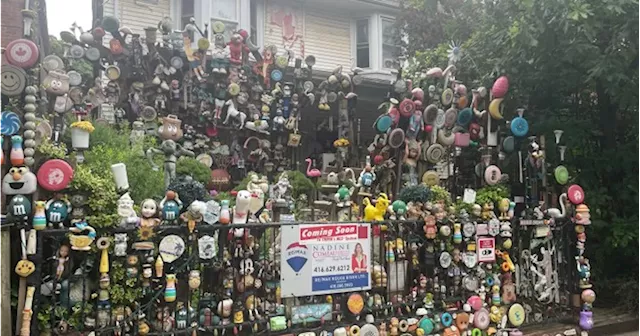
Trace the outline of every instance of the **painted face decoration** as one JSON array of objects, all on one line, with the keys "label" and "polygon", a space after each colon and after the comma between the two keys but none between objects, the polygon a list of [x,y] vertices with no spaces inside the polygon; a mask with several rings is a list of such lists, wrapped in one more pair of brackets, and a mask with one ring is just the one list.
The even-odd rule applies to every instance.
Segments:
[{"label": "painted face decoration", "polygon": [[48,73],[43,82],[44,87],[45,87],[47,92],[51,94],[58,95],[63,95],[68,93],[70,84],[69,83],[69,76],[65,74],[60,72],[53,71]]},{"label": "painted face decoration", "polygon": [[37,178],[35,174],[30,171],[28,167],[21,166],[19,167],[12,167],[4,177],[2,185],[2,191],[7,195],[25,195],[35,193],[37,186]]}]

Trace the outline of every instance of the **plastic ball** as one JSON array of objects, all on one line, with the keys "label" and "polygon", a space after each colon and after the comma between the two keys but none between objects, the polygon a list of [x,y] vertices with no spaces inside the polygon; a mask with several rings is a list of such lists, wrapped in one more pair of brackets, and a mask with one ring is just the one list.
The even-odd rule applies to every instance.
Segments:
[{"label": "plastic ball", "polygon": [[475,312],[481,309],[483,304],[483,302],[481,298],[479,296],[475,295],[468,298],[467,302]]},{"label": "plastic ball", "polygon": [[595,301],[596,297],[596,296],[595,292],[591,289],[585,289],[581,294],[581,298],[583,302],[590,304],[591,304]]},{"label": "plastic ball", "polygon": [[429,133],[432,132],[433,128],[433,126],[431,125],[426,125],[424,128],[425,132]]}]

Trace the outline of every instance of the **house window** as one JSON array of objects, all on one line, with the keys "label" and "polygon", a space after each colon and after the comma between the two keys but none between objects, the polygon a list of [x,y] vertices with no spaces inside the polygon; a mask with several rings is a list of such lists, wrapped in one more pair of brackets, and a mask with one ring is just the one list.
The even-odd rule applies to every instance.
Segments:
[{"label": "house window", "polygon": [[217,0],[212,3],[213,5],[213,14],[214,18],[226,21],[230,21],[237,22],[238,18],[237,12],[238,8],[237,0]]},{"label": "house window", "polygon": [[381,67],[387,69],[394,69],[398,67],[398,61],[397,59],[399,50],[398,46],[399,44],[397,40],[398,37],[397,32],[395,25],[395,21],[391,18],[381,17],[380,25],[381,31],[381,40],[382,58]]},{"label": "house window", "polygon": [[[176,29],[182,30],[190,21],[191,17],[194,17],[195,10],[194,9],[194,0],[181,0],[181,11],[180,22],[181,26]],[[193,41],[193,37],[191,37],[192,39]]]},{"label": "house window", "polygon": [[367,19],[356,20],[356,57],[357,61],[356,63],[357,67],[364,68],[370,68],[370,57],[369,26],[369,20]]},{"label": "house window", "polygon": [[258,14],[257,12],[258,8],[257,4],[255,0],[250,1],[250,40],[254,46],[258,44],[257,37],[258,32],[257,31],[258,24],[257,20]]}]

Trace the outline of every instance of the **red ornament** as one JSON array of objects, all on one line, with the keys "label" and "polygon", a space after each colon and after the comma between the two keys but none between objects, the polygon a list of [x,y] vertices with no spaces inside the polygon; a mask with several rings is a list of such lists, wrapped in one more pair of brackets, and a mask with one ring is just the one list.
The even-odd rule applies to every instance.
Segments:
[{"label": "red ornament", "polygon": [[431,125],[425,125],[424,130],[426,130],[424,131],[428,133],[432,132],[433,128],[433,126]]},{"label": "red ornament", "polygon": [[506,76],[502,76],[495,80],[492,88],[492,92],[493,98],[503,98],[506,94],[508,90],[509,86],[509,82],[507,77]]},{"label": "red ornament", "polygon": [[100,39],[106,35],[106,34],[103,28],[101,27],[95,27],[92,31],[92,36],[93,34],[94,39]]},{"label": "red ornament", "polygon": [[38,171],[37,178],[39,185],[44,189],[50,191],[60,191],[67,187],[73,178],[73,168],[65,161],[58,159],[53,159],[45,162]]},{"label": "red ornament", "polygon": [[381,155],[376,155],[374,158],[374,163],[375,165],[379,165],[384,161],[384,157]]}]

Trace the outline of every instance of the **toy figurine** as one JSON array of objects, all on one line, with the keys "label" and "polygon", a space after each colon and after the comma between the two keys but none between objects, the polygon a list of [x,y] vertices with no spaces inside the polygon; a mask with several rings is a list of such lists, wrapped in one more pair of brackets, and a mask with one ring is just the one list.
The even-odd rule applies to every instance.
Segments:
[{"label": "toy figurine", "polygon": [[192,290],[198,289],[200,286],[201,281],[200,276],[200,271],[196,270],[191,270],[189,274],[188,285],[189,283],[189,288]]},{"label": "toy figurine", "polygon": [[575,258],[576,260],[578,273],[580,277],[580,282],[579,286],[583,289],[590,288],[593,286],[589,282],[590,274],[591,276],[590,269],[590,264],[588,259],[582,256],[576,256]]},{"label": "toy figurine", "polygon": [[145,227],[155,227],[160,223],[160,219],[156,217],[158,210],[158,206],[156,202],[152,199],[146,199],[142,202],[141,209],[141,213],[140,226]]},{"label": "toy figurine", "polygon": [[284,172],[280,174],[277,182],[273,188],[273,197],[277,205],[283,205],[287,203],[287,202],[291,200],[291,195],[290,195],[292,187],[289,181],[288,174]]},{"label": "toy figurine", "polygon": [[229,298],[222,300],[218,303],[218,307],[217,310],[218,314],[223,320],[223,325],[225,325],[229,323],[229,317],[231,316],[231,312],[233,304],[233,300]]},{"label": "toy figurine", "polygon": [[500,305],[501,301],[500,292],[500,287],[496,285],[495,285],[493,286],[492,287],[492,304],[496,306]]},{"label": "toy figurine", "polygon": [[10,153],[10,160],[11,164],[15,166],[19,166],[24,164],[25,157],[22,146],[23,142],[23,138],[19,135],[15,135],[11,137],[11,141],[12,147]]},{"label": "toy figurine", "polygon": [[136,224],[139,219],[133,207],[134,206],[134,202],[129,195],[129,193],[125,193],[119,198],[118,203],[118,208],[117,210],[120,217],[120,227],[126,227],[129,225]]},{"label": "toy figurine", "polygon": [[491,219],[496,215],[493,213],[494,207],[493,203],[489,202],[486,203],[485,202],[482,208],[482,218],[483,220],[487,220]]},{"label": "toy figurine", "polygon": [[161,201],[159,206],[162,210],[162,219],[167,222],[172,223],[176,221],[179,215],[183,205],[178,195],[175,191],[167,190],[165,197]]},{"label": "toy figurine", "polygon": [[365,205],[364,214],[364,221],[384,221],[384,216],[389,205],[389,201],[387,195],[382,192],[376,201],[375,208],[371,203],[368,197],[363,198],[363,204]]},{"label": "toy figurine", "polygon": [[508,215],[508,211],[510,207],[510,203],[509,199],[506,198],[502,198],[499,203],[498,209],[499,207],[500,213],[499,220],[504,221],[511,219]]},{"label": "toy figurine", "polygon": [[460,223],[454,223],[454,228],[453,241],[455,244],[459,244],[462,242],[461,225]]},{"label": "toy figurine", "polygon": [[376,179],[376,175],[371,165],[370,156],[367,156],[365,166],[360,175],[358,181],[359,181],[358,185],[361,189],[360,194],[365,195],[369,195],[371,187]]},{"label": "toy figurine", "polygon": [[114,236],[114,255],[118,257],[122,257],[126,255],[127,247],[128,235],[125,233],[115,233]]},{"label": "toy figurine", "polygon": [[69,214],[72,209],[70,202],[65,199],[63,199],[61,194],[56,194],[53,199],[49,200],[45,205],[46,214],[47,214],[48,225],[50,226],[56,225],[61,228],[63,227],[63,224],[66,220]]},{"label": "toy figurine", "polygon": [[155,270],[155,275],[157,278],[161,278],[163,274],[164,267],[164,263],[160,255],[159,254],[157,258],[156,258],[154,266]]},{"label": "toy figurine", "polygon": [[423,229],[425,233],[425,237],[428,239],[435,239],[437,235],[437,233],[436,220],[434,216],[430,215],[425,218],[425,224],[423,228]]},{"label": "toy figurine", "polygon": [[186,222],[190,234],[192,234],[197,224],[199,224],[203,219],[203,215],[206,210],[206,206],[204,202],[198,201],[196,200],[189,205],[186,212],[179,216],[182,220],[182,221]]},{"label": "toy figurine", "polygon": [[203,58],[204,54],[199,50],[193,51],[191,47],[191,40],[188,36],[184,36],[184,48],[187,59],[189,61],[189,65],[192,72],[199,82],[205,82],[207,75],[204,69],[202,56]]},{"label": "toy figurine", "polygon": [[336,206],[341,207],[350,206],[351,204],[350,200],[353,190],[348,188],[344,185],[342,185],[334,196],[335,201],[337,202]]},{"label": "toy figurine", "polygon": [[229,53],[229,49],[226,44],[224,40],[224,36],[221,34],[214,34],[214,47],[212,51],[212,73],[227,74],[226,68],[228,64]]},{"label": "toy figurine", "polygon": [[2,180],[2,192],[6,195],[28,195],[34,193],[37,188],[37,177],[27,166],[20,166],[18,167],[11,167]]},{"label": "toy figurine", "polygon": [[[233,211],[233,224],[243,224],[247,223],[248,218],[251,199],[251,193],[246,190],[240,190],[237,194],[236,198],[236,202]],[[238,230],[245,230],[243,229],[235,229]]]},{"label": "toy figurine", "polygon": [[55,258],[57,259],[56,278],[57,280],[61,280],[63,274],[65,270],[65,266],[69,260],[69,249],[70,249],[68,245],[61,245],[58,251],[58,256]]},{"label": "toy figurine", "polygon": [[229,201],[227,200],[222,200],[221,203],[220,217],[219,222],[222,224],[229,224],[231,220],[231,216],[229,206]]},{"label": "toy figurine", "polygon": [[137,277],[138,273],[138,267],[139,259],[138,255],[133,254],[129,254],[126,259],[127,265],[126,271],[127,277],[132,278]]},{"label": "toy figurine", "polygon": [[244,42],[247,35],[247,32],[243,30],[239,30],[232,35],[230,40],[227,44],[229,48],[230,56],[230,62],[237,65],[242,63],[242,54],[249,52],[249,49]]},{"label": "toy figurine", "polygon": [[34,204],[35,207],[34,212],[32,223],[34,229],[37,230],[42,230],[46,228],[47,220],[45,210],[46,203],[43,201],[35,201]]},{"label": "toy figurine", "polygon": [[398,219],[401,220],[405,220],[405,215],[407,212],[407,205],[404,201],[400,200],[397,200],[392,203],[388,209],[388,212],[391,214],[390,219],[394,220]]},{"label": "toy figurine", "polygon": [[157,154],[164,154],[165,158],[164,163],[164,176],[165,188],[168,188],[172,180],[174,180],[176,176],[176,166],[177,156],[187,155],[192,157],[196,155],[191,151],[184,149],[173,140],[167,139],[162,142],[159,149],[157,148],[149,148],[146,153],[148,159],[151,164],[153,169],[157,171],[159,168],[153,160],[153,156]]},{"label": "toy figurine", "polygon": [[228,106],[226,118],[223,122],[226,126],[232,118],[233,122],[237,125],[236,128],[241,129],[245,126],[246,114],[238,110],[237,109],[233,100],[229,99],[224,105]]},{"label": "toy figurine", "polygon": [[[73,250],[86,251],[91,249],[90,245],[94,241],[96,237],[96,233],[94,228],[88,225],[86,221],[82,220],[75,223],[74,222],[74,226],[69,229],[73,234],[70,235],[69,238]],[[82,235],[80,234],[86,231],[86,235]]]},{"label": "toy figurine", "polygon": [[176,287],[175,287],[177,282],[176,275],[174,274],[167,274],[166,277],[166,283],[165,292],[164,296],[165,302],[170,303],[175,301],[176,299]]}]

